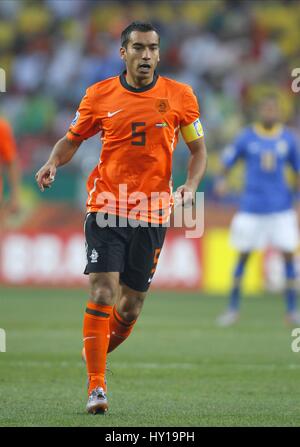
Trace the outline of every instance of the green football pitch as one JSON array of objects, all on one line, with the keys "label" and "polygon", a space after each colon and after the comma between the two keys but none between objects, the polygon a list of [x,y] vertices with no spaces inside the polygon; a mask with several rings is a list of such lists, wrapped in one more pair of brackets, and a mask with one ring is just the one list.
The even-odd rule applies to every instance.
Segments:
[{"label": "green football pitch", "polygon": [[86,396],[86,373],[80,357],[82,343],[81,328],[87,293],[83,290],[0,288],[0,327],[6,330],[6,353],[0,352],[0,426],[111,426],[115,427],[136,426],[300,426],[300,353],[294,353],[291,348],[291,329],[285,326],[283,320],[283,302],[279,296],[247,297],[243,303],[241,320],[236,326],[224,329],[215,326],[215,317],[225,308],[225,298],[184,292],[151,292],[146,301],[142,315],[129,339],[109,356],[108,393],[110,408],[107,415],[92,416],[85,413]]}]

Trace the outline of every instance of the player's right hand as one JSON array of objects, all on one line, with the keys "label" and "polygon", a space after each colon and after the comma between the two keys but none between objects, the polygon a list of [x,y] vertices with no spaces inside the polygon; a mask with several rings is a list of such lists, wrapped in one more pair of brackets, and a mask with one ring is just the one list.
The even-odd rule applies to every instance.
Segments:
[{"label": "player's right hand", "polygon": [[41,167],[39,171],[36,173],[35,178],[38,185],[39,189],[43,192],[45,188],[50,188],[52,183],[54,182],[56,173],[56,167],[54,163],[46,163],[45,165]]}]

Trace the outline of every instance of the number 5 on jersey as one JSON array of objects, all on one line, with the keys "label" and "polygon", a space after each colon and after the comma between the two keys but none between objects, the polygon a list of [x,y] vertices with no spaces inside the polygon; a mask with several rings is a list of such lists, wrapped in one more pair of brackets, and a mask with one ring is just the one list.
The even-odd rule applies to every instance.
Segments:
[{"label": "number 5 on jersey", "polygon": [[145,146],[146,140],[146,133],[145,131],[141,131],[137,132],[138,127],[143,127],[147,124],[144,122],[133,122],[132,125],[132,139],[131,144],[137,146]]}]

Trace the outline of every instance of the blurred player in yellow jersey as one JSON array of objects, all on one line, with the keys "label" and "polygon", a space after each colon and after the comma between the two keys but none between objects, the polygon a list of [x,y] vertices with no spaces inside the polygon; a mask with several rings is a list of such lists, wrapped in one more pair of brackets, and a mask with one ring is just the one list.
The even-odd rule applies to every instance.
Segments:
[{"label": "blurred player in yellow jersey", "polygon": [[206,166],[206,151],[197,100],[190,86],[159,76],[155,70],[159,61],[159,35],[151,24],[134,22],[122,32],[120,54],[127,68],[122,74],[97,83],[88,88],[66,136],[56,144],[48,161],[35,176],[41,191],[53,182],[57,167],[68,162],[83,141],[100,132],[103,145],[99,162],[90,175],[87,184],[88,195],[85,228],[87,259],[85,273],[89,275],[90,295],[84,316],[83,335],[89,385],[87,409],[89,413],[105,412],[108,407],[106,391],[105,370],[107,353],[118,347],[130,334],[140,314],[157,265],[173,203],[172,188],[172,155],[181,132],[190,152],[188,171],[185,184],[178,188],[176,198],[180,204],[190,203],[204,174]]},{"label": "blurred player in yellow jersey", "polygon": [[[18,212],[20,205],[20,175],[16,149],[16,144],[10,124],[4,119],[0,117],[0,220],[2,223],[6,215]],[[6,173],[9,187],[9,195],[7,201],[4,200],[3,189],[3,181],[4,173]]]}]

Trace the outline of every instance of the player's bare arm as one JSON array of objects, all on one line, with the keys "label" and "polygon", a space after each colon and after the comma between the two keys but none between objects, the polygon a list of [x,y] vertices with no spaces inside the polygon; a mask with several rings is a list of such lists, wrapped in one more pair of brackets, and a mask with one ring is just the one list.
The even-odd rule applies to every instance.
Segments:
[{"label": "player's bare arm", "polygon": [[43,192],[45,188],[49,188],[53,182],[55,178],[57,168],[66,164],[72,159],[77,150],[81,144],[81,141],[71,141],[66,137],[62,137],[55,145],[52,151],[48,160],[40,169],[36,174],[35,178],[40,189]]},{"label": "player's bare arm", "polygon": [[182,204],[187,205],[192,203],[194,199],[198,186],[204,175],[206,170],[207,164],[207,151],[204,139],[204,136],[198,139],[191,142],[187,143],[187,145],[191,153],[188,165],[188,173],[187,178],[185,184],[177,188],[175,195],[176,200],[177,204]]}]

